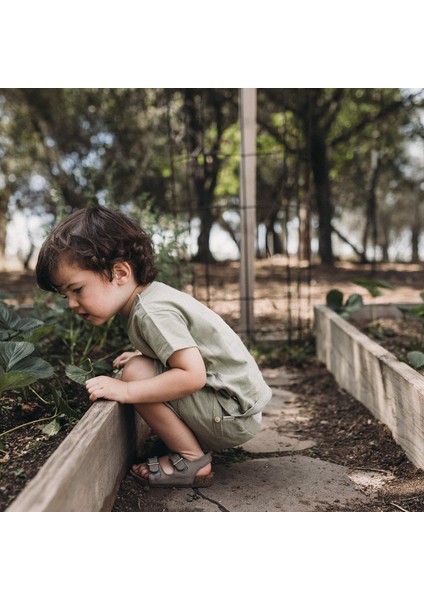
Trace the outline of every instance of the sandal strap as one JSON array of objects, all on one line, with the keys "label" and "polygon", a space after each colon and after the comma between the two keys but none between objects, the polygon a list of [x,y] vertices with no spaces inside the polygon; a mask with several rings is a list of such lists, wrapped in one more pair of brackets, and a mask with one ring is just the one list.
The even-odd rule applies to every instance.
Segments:
[{"label": "sandal strap", "polygon": [[197,477],[197,473],[199,469],[212,462],[212,455],[208,453],[193,461],[185,459],[176,453],[170,453],[168,457],[173,467],[174,471],[172,474],[168,474],[163,471],[157,456],[146,459],[149,472],[148,480],[143,480],[143,484],[147,486],[150,485],[158,487],[203,487],[212,483],[212,473],[206,477]]},{"label": "sandal strap", "polygon": [[170,453],[168,458],[174,469],[178,471],[178,472],[182,472],[188,470],[188,465],[185,459],[180,455],[176,453]]},{"label": "sandal strap", "polygon": [[156,456],[147,459],[147,464],[150,475],[157,479],[161,477],[161,468],[158,457]]}]

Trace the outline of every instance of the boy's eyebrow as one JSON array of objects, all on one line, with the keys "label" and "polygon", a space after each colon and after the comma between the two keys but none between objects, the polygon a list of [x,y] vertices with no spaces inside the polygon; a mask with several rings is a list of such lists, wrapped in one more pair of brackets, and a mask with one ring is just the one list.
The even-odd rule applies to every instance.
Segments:
[{"label": "boy's eyebrow", "polygon": [[[64,292],[72,287],[80,285],[79,283],[70,283],[64,287],[63,290]],[[58,289],[60,291],[62,290],[62,286],[55,286],[57,290]]]}]

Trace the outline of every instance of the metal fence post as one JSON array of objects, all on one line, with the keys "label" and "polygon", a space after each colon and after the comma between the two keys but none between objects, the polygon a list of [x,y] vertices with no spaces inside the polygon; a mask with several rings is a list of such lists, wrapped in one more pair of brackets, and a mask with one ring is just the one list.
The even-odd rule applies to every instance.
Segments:
[{"label": "metal fence post", "polygon": [[254,318],[254,299],[256,239],[256,126],[257,94],[255,88],[241,88],[240,93],[241,158],[240,175],[240,226],[241,242],[240,251],[240,290],[241,312],[241,333],[248,338],[252,337],[255,331]]}]

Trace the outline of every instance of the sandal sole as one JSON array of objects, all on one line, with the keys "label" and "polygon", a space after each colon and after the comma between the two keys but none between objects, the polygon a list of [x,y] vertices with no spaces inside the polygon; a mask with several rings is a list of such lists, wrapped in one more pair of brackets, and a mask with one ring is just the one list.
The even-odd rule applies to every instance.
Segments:
[{"label": "sandal sole", "polygon": [[154,482],[152,483],[133,472],[135,471],[130,470],[130,473],[141,486],[146,489],[151,488],[175,488],[180,489],[187,488],[191,488],[210,487],[213,483],[213,473],[203,477],[195,477],[193,482],[185,483],[176,483]]}]

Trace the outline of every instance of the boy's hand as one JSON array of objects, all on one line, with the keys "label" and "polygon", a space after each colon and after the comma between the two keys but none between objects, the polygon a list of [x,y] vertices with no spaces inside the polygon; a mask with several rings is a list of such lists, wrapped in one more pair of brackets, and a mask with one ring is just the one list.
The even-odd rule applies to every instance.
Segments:
[{"label": "boy's hand", "polygon": [[133,352],[128,351],[121,354],[113,360],[113,367],[119,369],[120,369],[127,363],[129,359],[135,356],[139,356],[141,354],[138,350]]},{"label": "boy's hand", "polygon": [[86,388],[89,395],[89,400],[93,402],[99,399],[105,399],[112,400],[123,403],[127,402],[128,388],[128,383],[108,376],[97,376],[86,381]]}]

